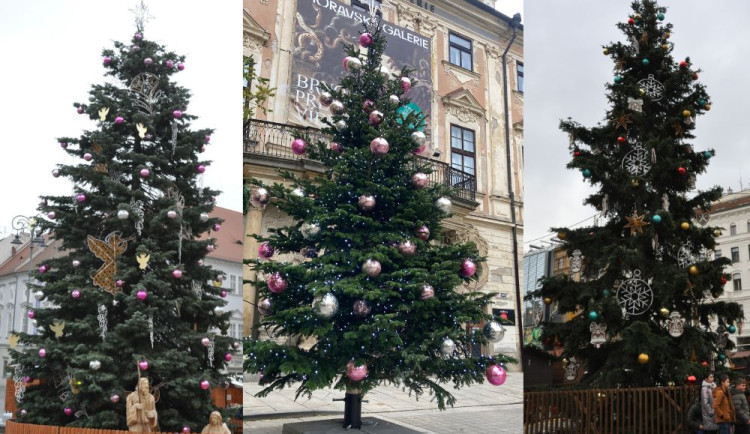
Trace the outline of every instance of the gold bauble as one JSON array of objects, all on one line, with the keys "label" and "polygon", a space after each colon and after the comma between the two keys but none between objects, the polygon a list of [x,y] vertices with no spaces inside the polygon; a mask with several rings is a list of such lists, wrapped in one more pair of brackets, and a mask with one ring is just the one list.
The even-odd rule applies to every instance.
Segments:
[{"label": "gold bauble", "polygon": [[640,364],[644,364],[648,363],[649,359],[649,356],[645,353],[641,353],[638,357],[638,361]]},{"label": "gold bauble", "polygon": [[710,104],[706,104],[704,108],[707,111],[709,111],[711,107],[711,105]]},{"label": "gold bauble", "polygon": [[716,228],[713,232],[713,234],[716,238],[717,237],[721,236],[721,230],[717,229]]},{"label": "gold bauble", "polygon": [[639,183],[638,179],[631,179],[630,184],[631,182],[631,186],[635,188],[639,187]]},{"label": "gold bauble", "polygon": [[694,265],[689,268],[689,273],[694,276],[699,274],[699,270],[697,266]]},{"label": "gold bauble", "polygon": [[639,88],[639,93],[641,96],[645,94],[645,89],[643,88]]},{"label": "gold bauble", "polygon": [[663,44],[662,44],[661,48],[665,51],[667,51],[669,49],[669,45],[665,43]]},{"label": "gold bauble", "polygon": [[665,38],[669,38],[671,35],[671,33],[669,32],[665,32]]},{"label": "gold bauble", "polygon": [[670,312],[667,308],[664,307],[660,309],[660,311],[661,315],[665,317],[669,316]]},{"label": "gold bauble", "polygon": [[609,50],[606,48],[603,49],[603,54],[606,55],[610,54],[609,53]]},{"label": "gold bauble", "polygon": [[562,361],[562,365],[565,367],[567,367],[569,364],[570,363],[568,359],[567,358],[563,358]]},{"label": "gold bauble", "polygon": [[566,232],[560,231],[562,232],[558,232],[557,236],[560,240],[564,240],[565,239],[567,235]]},{"label": "gold bauble", "polygon": [[544,304],[547,305],[551,304],[552,300],[550,297],[544,297],[543,300]]},{"label": "gold bauble", "polygon": [[688,230],[690,228],[690,224],[687,222],[683,222],[680,224],[680,228],[683,230]]},{"label": "gold bauble", "polygon": [[683,112],[683,116],[687,118],[688,117],[690,117],[692,113],[691,112],[690,110],[685,109]]}]

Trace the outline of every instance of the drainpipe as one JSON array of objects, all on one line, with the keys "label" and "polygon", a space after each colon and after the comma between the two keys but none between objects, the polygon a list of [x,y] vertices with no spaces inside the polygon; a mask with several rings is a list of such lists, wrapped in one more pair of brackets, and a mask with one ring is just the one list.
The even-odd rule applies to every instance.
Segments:
[{"label": "drainpipe", "polygon": [[510,125],[509,102],[509,98],[507,62],[507,54],[517,36],[517,29],[521,21],[521,17],[520,13],[516,13],[509,24],[513,31],[512,35],[502,55],[504,108],[505,114],[505,131],[506,153],[507,177],[511,212],[513,255],[515,287],[516,311],[516,323],[518,328],[519,348],[519,364],[523,370],[523,325],[521,311],[521,297],[519,271],[518,244],[516,213],[515,197],[513,187],[511,161]]}]

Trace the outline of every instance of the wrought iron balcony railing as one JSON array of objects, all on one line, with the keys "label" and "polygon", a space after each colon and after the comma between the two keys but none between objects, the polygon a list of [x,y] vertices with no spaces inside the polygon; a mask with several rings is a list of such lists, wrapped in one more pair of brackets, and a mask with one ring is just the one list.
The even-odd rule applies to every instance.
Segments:
[{"label": "wrought iron balcony railing", "polygon": [[[298,160],[302,158],[291,151],[291,145],[294,138],[291,131],[297,130],[305,132],[313,141],[320,140],[327,141],[331,139],[317,129],[309,127],[299,127],[287,124],[251,119],[244,124],[244,153],[263,155],[292,160]],[[453,187],[455,191],[454,195],[459,198],[475,202],[477,186],[475,176],[453,168],[447,163],[419,156],[423,163],[429,164],[433,170],[429,177],[431,182]]]}]

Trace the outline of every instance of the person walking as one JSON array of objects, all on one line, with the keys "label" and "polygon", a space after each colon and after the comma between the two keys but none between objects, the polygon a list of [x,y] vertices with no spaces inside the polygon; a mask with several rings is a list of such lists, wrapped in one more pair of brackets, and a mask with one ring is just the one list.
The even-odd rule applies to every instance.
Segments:
[{"label": "person walking", "polygon": [[704,434],[717,434],[719,428],[714,420],[714,416],[713,402],[714,404],[713,392],[716,387],[714,380],[714,375],[711,371],[703,381],[701,387],[700,397],[702,416],[703,419],[702,428]]},{"label": "person walking", "polygon": [[731,428],[736,418],[736,411],[729,391],[730,381],[726,374],[721,374],[719,385],[714,389],[713,393],[714,401],[713,405],[714,411],[714,419],[719,428],[719,434],[731,434]]},{"label": "person walking", "polygon": [[745,392],[747,388],[747,383],[745,379],[739,379],[735,384],[732,390],[732,398],[735,408],[736,414],[736,418],[734,426],[735,428],[734,434],[750,434],[750,407],[745,396]]}]

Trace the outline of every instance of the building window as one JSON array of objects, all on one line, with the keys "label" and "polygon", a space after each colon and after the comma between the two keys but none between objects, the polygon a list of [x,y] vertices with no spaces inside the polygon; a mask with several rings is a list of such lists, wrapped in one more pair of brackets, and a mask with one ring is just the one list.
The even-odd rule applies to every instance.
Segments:
[{"label": "building window", "polygon": [[737,229],[735,224],[731,224],[730,227],[730,236],[735,235],[736,235],[736,229]]},{"label": "building window", "polygon": [[731,257],[732,263],[739,262],[740,258],[739,252],[739,248],[737,247],[732,247],[731,250]]},{"label": "building window", "polygon": [[747,232],[749,232],[750,234],[750,220],[748,220],[747,225]]},{"label": "building window", "polygon": [[748,252],[750,258],[750,245],[748,245]]},{"label": "building window", "polygon": [[14,331],[13,328],[13,313],[11,310],[8,315],[7,322],[6,337],[7,337]]},{"label": "building window", "polygon": [[516,62],[517,70],[517,90],[520,92],[524,92],[524,64],[520,62]]},{"label": "building window", "polygon": [[234,293],[236,289],[236,276],[234,275],[230,275],[230,288],[232,293]]},{"label": "building window", "polygon": [[473,130],[465,129],[451,124],[451,139],[452,161],[452,168],[459,170],[472,175],[475,175],[475,135]]},{"label": "building window", "polygon": [[722,250],[716,250],[714,251],[715,259],[718,259],[723,257],[721,251]]},{"label": "building window", "polygon": [[468,70],[472,70],[472,43],[471,41],[453,33],[449,33],[449,59],[450,63],[461,67]]},{"label": "building window", "polygon": [[564,265],[564,258],[559,258],[558,260],[557,269],[559,270],[563,269]]},{"label": "building window", "polygon": [[740,291],[742,290],[741,281],[741,277],[740,273],[735,273],[732,275],[733,287],[734,291]]}]

